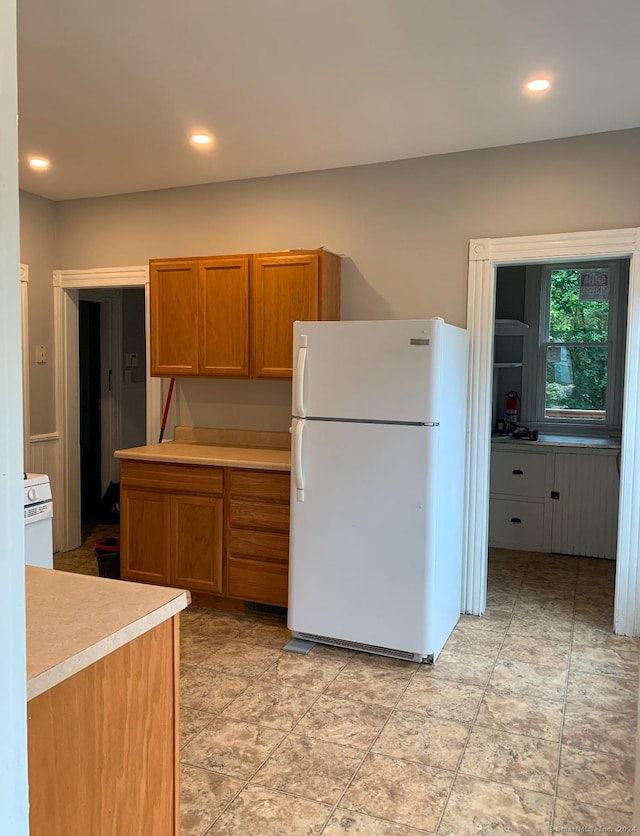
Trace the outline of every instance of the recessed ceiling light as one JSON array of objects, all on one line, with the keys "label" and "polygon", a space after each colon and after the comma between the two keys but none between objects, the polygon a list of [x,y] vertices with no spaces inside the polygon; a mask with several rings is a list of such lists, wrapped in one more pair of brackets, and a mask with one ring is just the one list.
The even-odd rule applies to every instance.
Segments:
[{"label": "recessed ceiling light", "polygon": [[38,158],[34,157],[29,159],[29,164],[31,168],[42,171],[47,169],[51,165],[48,159],[42,158]]},{"label": "recessed ceiling light", "polygon": [[527,89],[533,92],[541,92],[547,90],[551,86],[551,82],[547,79],[534,79],[526,84]]},{"label": "recessed ceiling light", "polygon": [[207,145],[211,143],[211,138],[208,134],[198,133],[191,136],[191,141],[196,144],[201,145]]}]

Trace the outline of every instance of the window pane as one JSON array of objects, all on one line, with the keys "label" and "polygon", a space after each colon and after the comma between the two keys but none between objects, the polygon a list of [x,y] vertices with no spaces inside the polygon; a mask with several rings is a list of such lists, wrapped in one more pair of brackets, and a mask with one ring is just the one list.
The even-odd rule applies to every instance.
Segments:
[{"label": "window pane", "polygon": [[608,269],[603,268],[587,270],[574,269],[564,270],[553,270],[551,274],[551,288],[549,342],[606,342],[608,338],[608,320],[609,312],[608,289]]},{"label": "window pane", "polygon": [[566,418],[590,420],[606,420],[605,405],[607,377],[608,348],[597,346],[583,346],[549,345],[547,354],[545,418]]}]

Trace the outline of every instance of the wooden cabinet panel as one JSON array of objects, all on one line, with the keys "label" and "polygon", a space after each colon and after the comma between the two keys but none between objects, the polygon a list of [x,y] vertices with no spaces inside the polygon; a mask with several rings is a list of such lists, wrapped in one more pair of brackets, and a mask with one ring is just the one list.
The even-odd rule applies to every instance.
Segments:
[{"label": "wooden cabinet panel", "polygon": [[249,376],[249,256],[233,258],[216,258],[199,261],[200,303],[200,325],[201,343],[199,372],[204,375],[240,378]]},{"label": "wooden cabinet panel", "polygon": [[175,649],[173,624],[170,619],[28,702],[29,819],[31,836],[114,836],[118,834],[152,834],[156,836],[177,836],[178,789],[178,706],[176,696],[179,667]]},{"label": "wooden cabinet panel", "polygon": [[288,568],[286,564],[230,558],[229,565],[228,589],[231,596],[250,601],[254,601],[281,606],[287,606],[288,585]]},{"label": "wooden cabinet panel", "polygon": [[317,320],[319,312],[318,298],[319,286],[319,256],[315,254],[289,254],[285,255],[254,255],[252,287],[252,308],[253,376],[260,378],[286,378],[292,375],[293,321]]},{"label": "wooden cabinet panel", "polygon": [[171,504],[172,557],[171,576],[171,583],[176,586],[215,593],[222,593],[222,518],[223,506],[222,499],[203,496],[180,496],[172,495],[170,500]]},{"label": "wooden cabinet panel", "polygon": [[121,492],[121,526],[123,535],[121,539],[121,578],[129,580],[168,585],[170,576],[169,565],[170,560],[169,503],[169,496],[158,491],[129,488],[123,485]]},{"label": "wooden cabinet panel", "polygon": [[230,555],[241,557],[251,557],[284,562],[288,562],[289,546],[289,538],[287,534],[231,528],[229,532],[229,543],[228,550]]},{"label": "wooden cabinet panel", "polygon": [[194,375],[198,373],[199,344],[197,323],[199,306],[197,261],[192,259],[182,261],[150,262],[150,328],[151,374],[157,376]]},{"label": "wooden cabinet panel", "polygon": [[229,525],[235,528],[259,529],[284,533],[289,533],[289,506],[285,504],[268,503],[251,500],[231,500],[229,506]]},{"label": "wooden cabinet panel", "polygon": [[223,469],[215,467],[174,463],[164,463],[151,461],[121,460],[121,484],[132,487],[149,488],[187,493],[208,493],[222,496],[223,486]]},{"label": "wooden cabinet panel", "polygon": [[263,499],[288,502],[290,497],[290,474],[286,472],[232,469],[229,474],[229,488],[231,496],[247,498]]}]

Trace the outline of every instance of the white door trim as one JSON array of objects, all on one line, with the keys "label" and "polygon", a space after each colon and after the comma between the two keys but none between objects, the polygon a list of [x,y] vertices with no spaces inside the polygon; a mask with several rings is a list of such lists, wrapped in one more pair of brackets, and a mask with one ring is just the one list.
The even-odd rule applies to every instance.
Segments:
[{"label": "white door trim", "polygon": [[28,310],[28,291],[29,267],[25,264],[20,264],[21,317],[22,378],[23,414],[23,438],[24,470],[28,469],[30,441],[30,385],[29,348],[30,344]]},{"label": "white door trim", "polygon": [[156,442],[160,431],[162,398],[161,379],[150,376],[149,321],[149,284],[148,265],[136,267],[106,268],[79,270],[54,271],[53,278],[56,375],[56,419],[60,442],[59,446],[60,502],[58,513],[62,515],[60,551],[65,551],[79,546],[81,541],[79,427],[78,398],[78,345],[77,294],[73,291],[94,289],[143,287],[145,291],[146,351],[146,431],[147,443]]},{"label": "white door trim", "polygon": [[470,364],[465,511],[466,528],[462,604],[462,612],[480,615],[485,610],[488,548],[488,515],[493,337],[496,268],[502,265],[576,260],[601,257],[630,257],[622,442],[614,627],[616,634],[640,636],[640,564],[636,547],[640,539],[640,228],[629,228],[560,234],[471,240],[469,255],[467,323],[470,334]]}]

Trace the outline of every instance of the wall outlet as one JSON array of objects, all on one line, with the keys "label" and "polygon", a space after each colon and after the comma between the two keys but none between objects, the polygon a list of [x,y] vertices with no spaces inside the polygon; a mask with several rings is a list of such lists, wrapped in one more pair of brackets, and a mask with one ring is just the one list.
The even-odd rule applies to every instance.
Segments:
[{"label": "wall outlet", "polygon": [[46,347],[43,345],[36,345],[36,364],[46,364],[47,360],[46,359]]},{"label": "wall outlet", "polygon": [[138,367],[138,355],[135,353],[125,353],[125,366],[131,368]]}]

